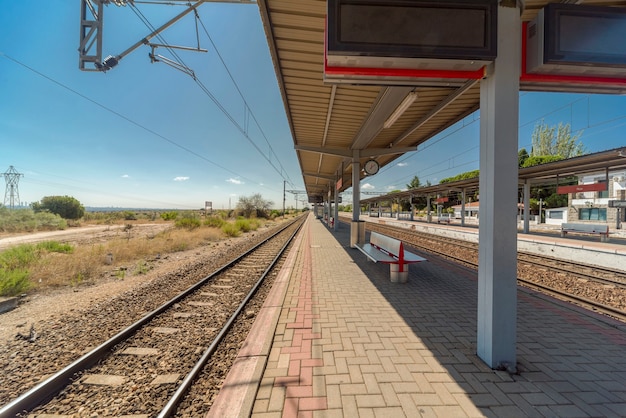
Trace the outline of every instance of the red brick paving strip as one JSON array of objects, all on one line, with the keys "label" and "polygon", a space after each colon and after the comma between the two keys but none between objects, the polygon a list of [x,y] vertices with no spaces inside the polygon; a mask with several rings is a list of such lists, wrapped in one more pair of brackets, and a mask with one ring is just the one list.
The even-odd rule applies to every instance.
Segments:
[{"label": "red brick paving strip", "polygon": [[[313,367],[323,366],[323,360],[312,358],[312,340],[321,338],[321,334],[313,332],[313,322],[318,316],[313,314],[312,267],[312,260],[310,238],[310,230],[307,228],[303,250],[303,269],[301,273],[301,280],[299,286],[296,307],[289,310],[295,313],[295,321],[286,324],[286,329],[293,329],[294,333],[291,345],[281,348],[281,354],[289,354],[288,376],[275,378],[274,387],[286,387],[283,412],[283,417],[303,417],[312,416],[312,411],[327,409],[327,400],[325,396],[313,396]],[[310,228],[310,224],[306,226]]]}]

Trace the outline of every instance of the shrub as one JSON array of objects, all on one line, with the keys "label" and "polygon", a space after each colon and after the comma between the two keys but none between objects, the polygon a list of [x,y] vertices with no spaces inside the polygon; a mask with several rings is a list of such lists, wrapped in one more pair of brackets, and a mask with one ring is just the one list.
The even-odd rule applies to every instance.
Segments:
[{"label": "shrub", "polygon": [[210,216],[209,218],[208,216],[204,222],[205,225],[209,227],[220,228],[226,223],[221,217],[217,216]]},{"label": "shrub", "polygon": [[32,207],[35,212],[43,212],[47,211],[61,216],[62,218],[76,220],[82,218],[85,212],[84,206],[75,198],[68,196],[47,196],[42,198],[41,202],[36,202],[32,204]]},{"label": "shrub", "polygon": [[35,246],[31,244],[24,244],[18,246],[12,247],[0,253],[0,268],[8,270],[12,270],[25,268],[35,261],[38,256]]},{"label": "shrub", "polygon": [[37,249],[42,250],[49,252],[64,253],[72,253],[74,249],[70,244],[62,243],[55,241],[47,241],[36,244]]},{"label": "shrub", "polygon": [[125,211],[124,210],[123,215],[124,220],[137,220],[137,217],[135,213],[130,211]]},{"label": "shrub", "polygon": [[67,221],[57,215],[47,212],[36,213],[32,210],[28,209],[9,210],[4,207],[0,207],[0,231],[7,232],[31,232],[37,230],[61,230],[67,228]]},{"label": "shrub", "polygon": [[188,215],[174,221],[176,222],[175,223],[175,227],[189,229],[189,230],[197,228],[201,226],[201,223],[199,219],[194,216]]},{"label": "shrub", "polygon": [[243,232],[248,232],[253,229],[252,228],[250,220],[241,218],[235,221],[235,224],[238,229]]},{"label": "shrub", "polygon": [[168,211],[170,212],[165,212],[160,215],[163,220],[167,221],[176,220],[178,216],[178,212],[174,211]]},{"label": "shrub", "polygon": [[241,232],[239,228],[236,224],[229,223],[225,223],[221,228],[224,233],[228,236],[231,237],[235,237],[240,236]]},{"label": "shrub", "polygon": [[0,296],[15,296],[28,290],[31,286],[29,279],[29,274],[27,270],[23,269],[17,269],[9,270],[0,268]]}]

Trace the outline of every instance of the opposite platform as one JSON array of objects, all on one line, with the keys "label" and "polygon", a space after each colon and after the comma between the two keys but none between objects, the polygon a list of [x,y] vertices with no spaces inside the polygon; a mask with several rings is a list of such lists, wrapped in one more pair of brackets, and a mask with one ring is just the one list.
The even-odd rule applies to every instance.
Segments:
[{"label": "opposite platform", "polygon": [[[255,323],[256,332],[249,338],[211,411],[211,416],[297,417],[618,417],[626,415],[626,328],[623,324],[521,288],[518,294],[517,356],[519,374],[491,370],[476,355],[477,273],[427,254],[429,261],[410,266],[409,283],[397,284],[389,282],[389,266],[367,262],[359,251],[349,248],[349,229],[344,226],[334,233],[310,215],[266,305]],[[256,345],[258,349],[244,350]]]}]

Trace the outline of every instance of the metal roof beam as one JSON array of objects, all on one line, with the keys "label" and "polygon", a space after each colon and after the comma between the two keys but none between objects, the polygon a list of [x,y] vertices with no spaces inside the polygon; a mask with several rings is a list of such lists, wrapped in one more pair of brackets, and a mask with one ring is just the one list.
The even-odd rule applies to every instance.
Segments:
[{"label": "metal roof beam", "polygon": [[336,180],[336,176],[332,175],[326,175],[318,173],[310,172],[302,172],[303,176],[307,176],[319,178],[328,180],[332,180],[332,181]]},{"label": "metal roof beam", "polygon": [[360,155],[362,157],[375,157],[385,155],[398,154],[402,154],[417,151],[418,147],[414,145],[413,147],[391,148],[374,148],[361,150]]},{"label": "metal roof beam", "polygon": [[467,91],[479,82],[479,80],[470,80],[449,95],[434,108],[425,116],[408,129],[391,143],[390,146],[395,146],[404,140],[415,131],[426,123]]},{"label": "metal roof beam", "polygon": [[321,154],[325,154],[343,157],[347,157],[352,158],[352,151],[348,149],[334,148],[320,147],[316,147],[300,145],[295,145],[295,149],[298,151],[303,151],[316,152]]}]

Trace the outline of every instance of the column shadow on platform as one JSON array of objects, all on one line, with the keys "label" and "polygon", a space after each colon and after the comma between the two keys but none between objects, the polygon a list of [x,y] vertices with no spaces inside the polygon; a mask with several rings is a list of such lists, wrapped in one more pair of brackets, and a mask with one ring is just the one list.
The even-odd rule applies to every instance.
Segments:
[{"label": "column shadow on platform", "polygon": [[332,235],[413,332],[485,416],[498,416],[505,410],[514,412],[511,416],[626,416],[626,341],[626,327],[619,322],[584,313],[581,309],[519,287],[518,300],[517,345],[518,375],[492,370],[476,355],[477,301],[477,272],[450,262],[432,254],[409,249],[429,260],[410,266],[408,283],[390,283],[388,265],[370,262],[359,250],[350,248],[349,225],[342,224]]}]

